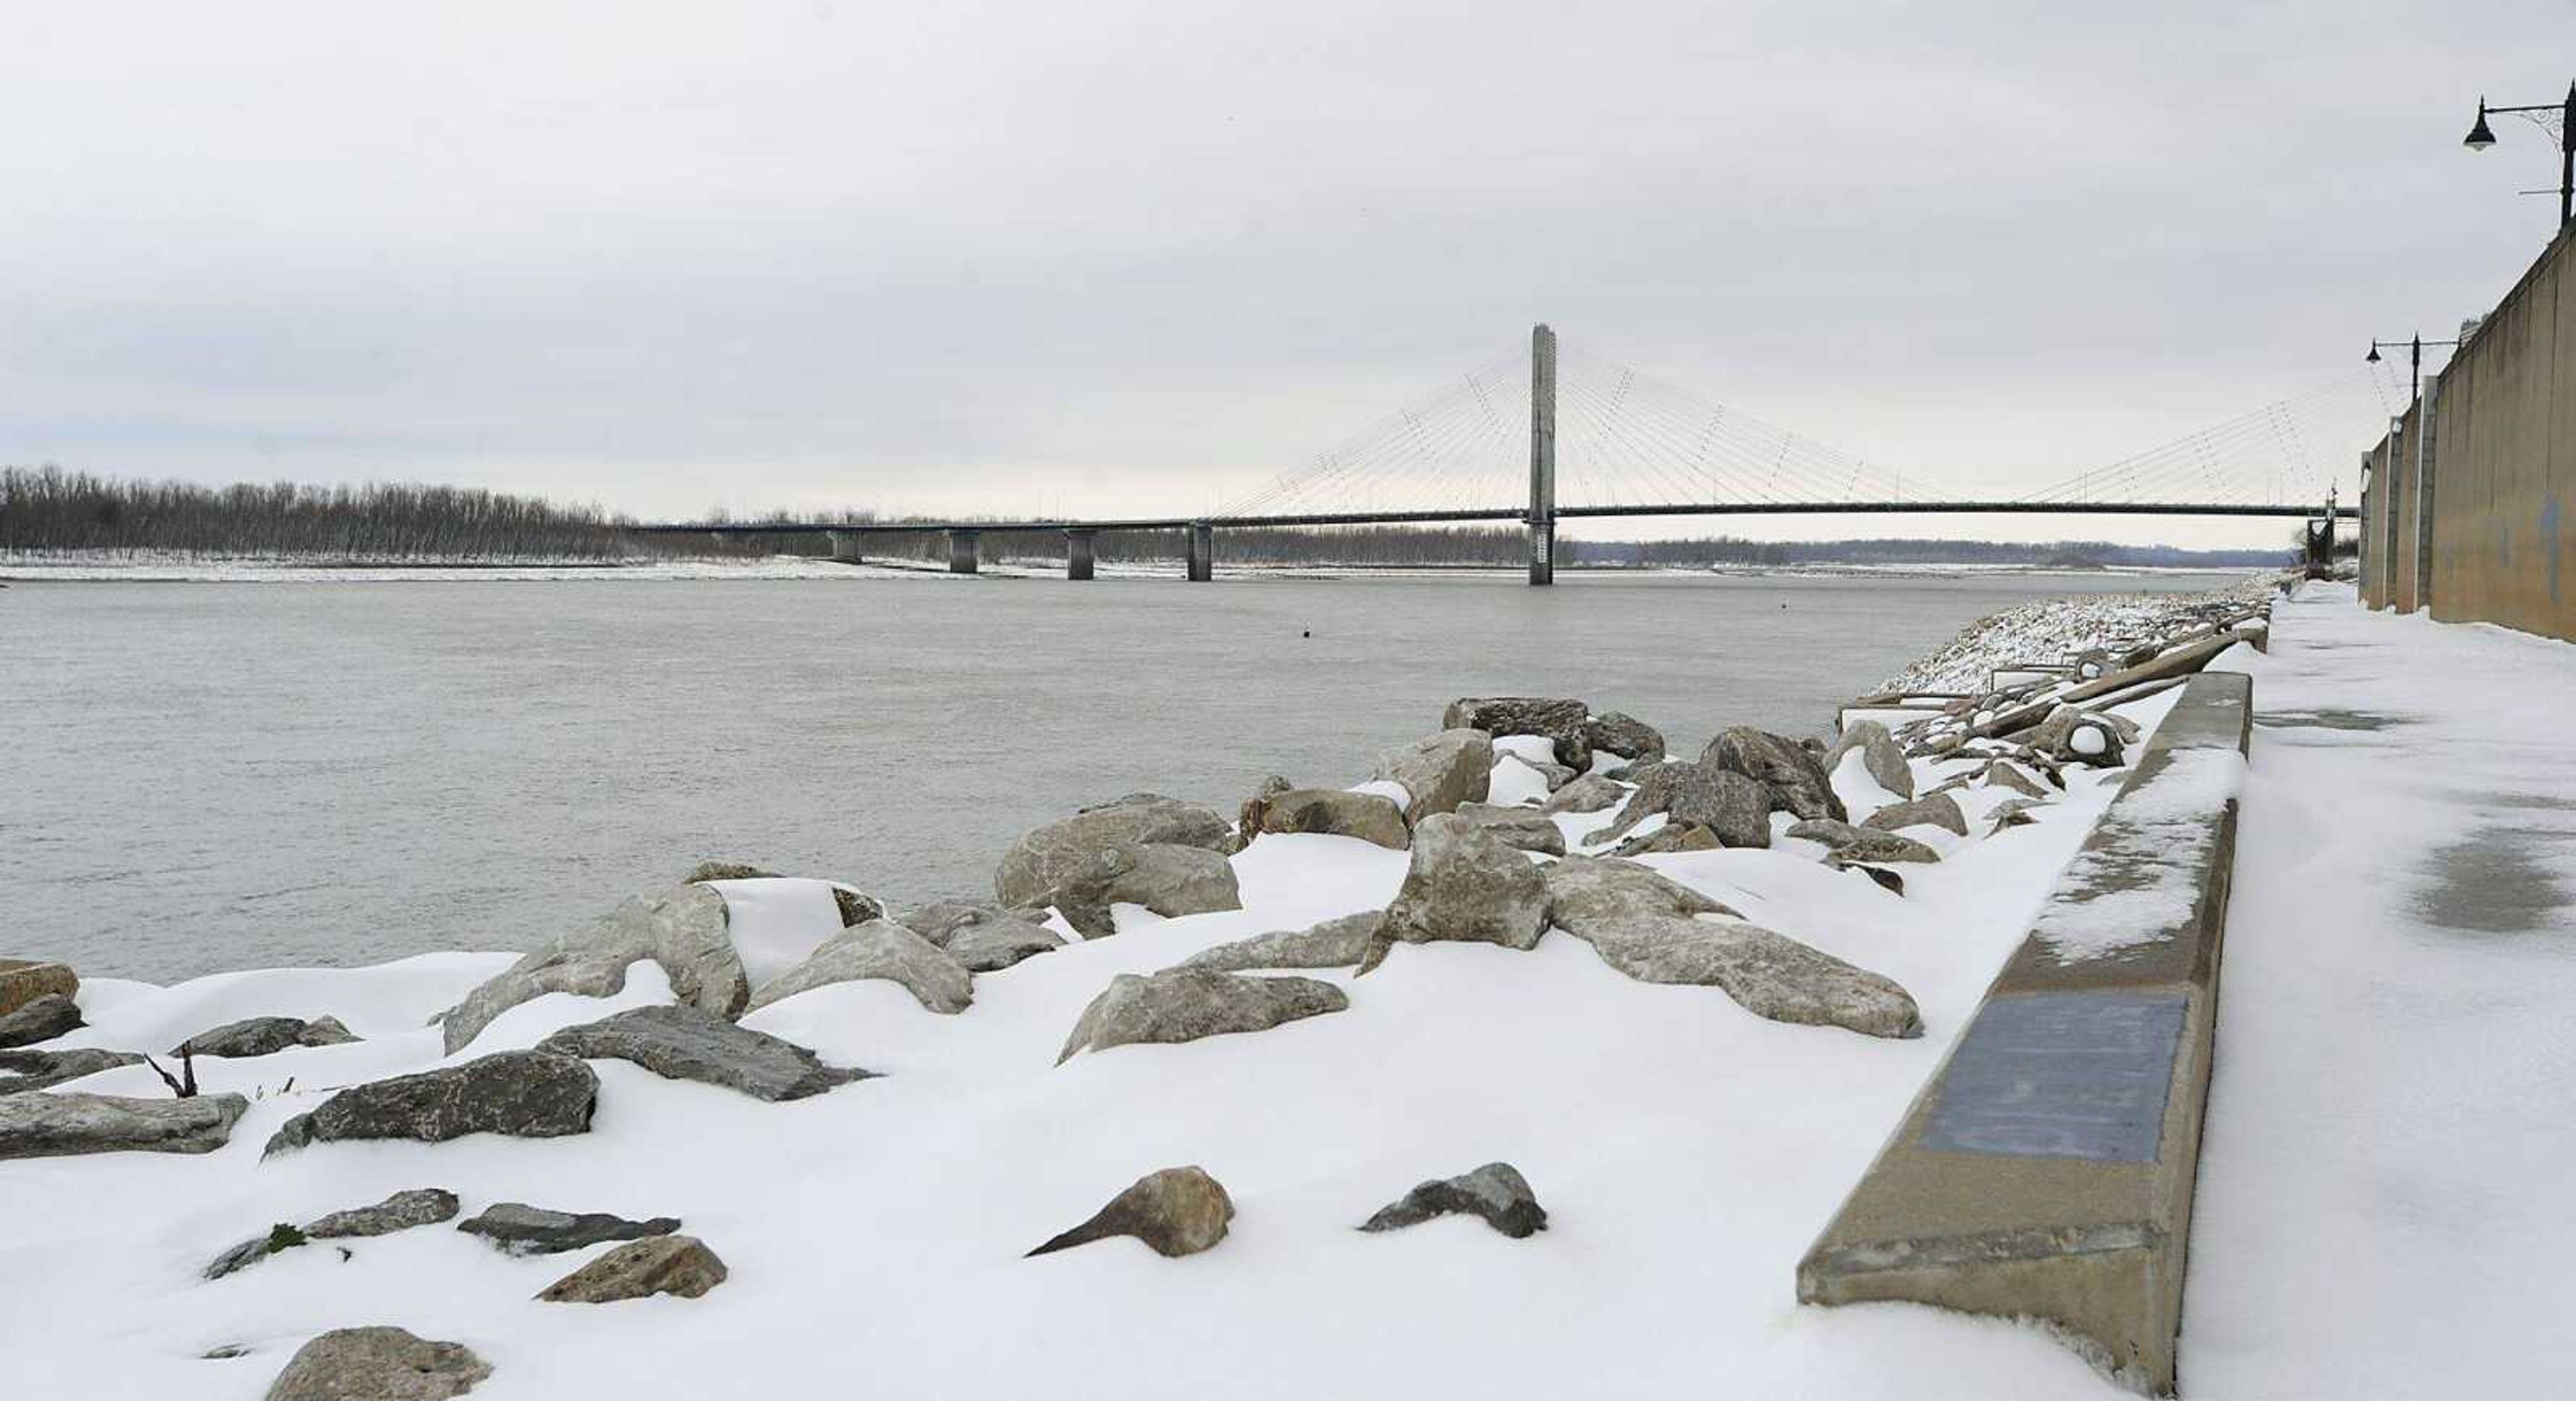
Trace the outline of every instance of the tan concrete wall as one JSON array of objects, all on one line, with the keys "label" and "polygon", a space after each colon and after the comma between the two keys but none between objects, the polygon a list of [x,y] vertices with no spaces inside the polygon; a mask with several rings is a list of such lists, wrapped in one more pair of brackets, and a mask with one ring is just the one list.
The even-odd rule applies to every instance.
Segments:
[{"label": "tan concrete wall", "polygon": [[2565,231],[2459,351],[2443,375],[2441,402],[2434,419],[2433,616],[2446,621],[2483,620],[2552,637],[2576,640],[2576,285],[2576,237]]},{"label": "tan concrete wall", "polygon": [[2411,612],[2418,608],[2416,582],[2418,563],[2416,547],[2420,498],[2415,447],[2420,407],[2410,409],[2402,419],[2385,455],[2394,460],[2389,479],[2391,486],[2391,529],[2387,542],[2390,549],[2386,603],[2400,612]]}]

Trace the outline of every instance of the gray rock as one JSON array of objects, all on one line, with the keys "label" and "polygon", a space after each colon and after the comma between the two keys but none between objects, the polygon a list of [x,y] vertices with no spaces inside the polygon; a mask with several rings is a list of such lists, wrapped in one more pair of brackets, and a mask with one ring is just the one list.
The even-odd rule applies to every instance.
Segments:
[{"label": "gray rock", "polygon": [[1544,786],[1551,795],[1569,785],[1577,775],[1574,769],[1560,764],[1541,762],[1533,762],[1521,755],[1513,754],[1508,756],[1510,761],[1531,769],[1539,775]]},{"label": "gray rock", "polygon": [[845,929],[828,939],[803,961],[758,989],[747,1010],[756,1010],[815,987],[867,979],[885,979],[905,987],[928,1011],[954,1015],[970,1005],[972,976],[960,962],[913,931],[891,921],[879,919]]},{"label": "gray rock", "polygon": [[882,902],[850,887],[833,883],[831,888],[841,925],[846,928],[886,917],[886,909]]},{"label": "gray rock", "polygon": [[1409,839],[1404,810],[1387,798],[1373,794],[1330,789],[1292,789],[1272,795],[1266,800],[1259,828],[1262,833],[1330,834],[1352,837],[1394,850],[1406,849]]},{"label": "gray rock", "polygon": [[1436,813],[1453,811],[1463,803],[1484,801],[1488,796],[1494,753],[1490,734],[1474,728],[1451,728],[1412,744],[1391,748],[1378,755],[1372,777],[1391,780],[1405,788],[1412,798],[1404,813],[1409,825]]},{"label": "gray rock", "polygon": [[683,883],[690,884],[728,880],[779,878],[779,873],[746,863],[710,860],[701,863],[683,878]]},{"label": "gray rock", "polygon": [[1346,1010],[1349,1001],[1340,988],[1320,980],[1292,977],[1248,977],[1204,967],[1177,967],[1148,975],[1120,974],[1083,1011],[1058,1058],[1058,1065],[1082,1050],[1099,1051],[1136,1043],[1180,1044],[1212,1036],[1260,1031],[1307,1017]]},{"label": "gray rock", "polygon": [[1711,829],[1697,823],[1669,822],[1652,832],[1641,836],[1633,836],[1612,849],[1610,856],[1626,858],[1655,854],[1671,854],[1722,849],[1725,845]]},{"label": "gray rock", "polygon": [[2106,649],[2092,648],[2077,652],[2070,660],[2070,673],[2077,681],[2093,681],[2107,675],[2118,668],[2118,663]]},{"label": "gray rock", "polygon": [[1269,932],[1202,950],[1181,962],[1180,967],[1235,971],[1270,968],[1319,968],[1356,966],[1368,953],[1370,942],[1384,916],[1384,911],[1368,910],[1319,923],[1302,930]]},{"label": "gray rock", "polygon": [[1240,805],[1236,829],[1233,840],[1233,850],[1238,851],[1252,842],[1263,831],[1263,820],[1270,798],[1295,789],[1297,785],[1282,775],[1274,773],[1265,776],[1256,787],[1255,792]]},{"label": "gray rock", "polygon": [[1165,1257],[1181,1257],[1205,1251],[1224,1239],[1235,1208],[1223,1186],[1196,1165],[1159,1170],[1138,1180],[1083,1223],[1052,1238],[1029,1252],[1031,1258],[1117,1236],[1129,1236],[1140,1240]]},{"label": "gray rock", "polygon": [[2068,705],[2057,706],[2028,736],[2030,747],[2061,764],[2081,764],[2097,767],[2116,767],[2122,762],[2123,742],[2120,730],[2106,717]]},{"label": "gray rock", "polygon": [[229,1023],[192,1036],[168,1053],[223,1058],[255,1058],[290,1048],[343,1044],[357,1040],[338,1019],[328,1016],[309,1022],[299,1018],[278,1016],[250,1018]]},{"label": "gray rock", "polygon": [[127,1151],[205,1153],[224,1146],[235,1123],[248,1107],[248,1099],[238,1094],[201,1095],[184,1099],[147,1099],[68,1092],[0,1096],[0,1160]]},{"label": "gray rock", "polygon": [[1117,933],[1112,907],[1121,903],[1135,904],[1166,918],[1241,908],[1237,879],[1228,858],[1220,852],[1190,846],[1150,844],[1107,848],[1094,853],[1088,868],[1069,874],[1055,890],[1055,906],[1069,924],[1087,938],[1106,937]]},{"label": "gray rock", "polygon": [[462,1344],[422,1339],[398,1327],[380,1326],[334,1330],[317,1336],[299,1350],[265,1393],[265,1401],[442,1401],[466,1394],[492,1374],[492,1368]]},{"label": "gray rock", "polygon": [[[995,899],[1004,906],[1065,908],[1065,886],[1098,880],[1099,857],[1112,850],[1142,846],[1175,846],[1195,848],[1222,855],[1234,836],[1224,819],[1210,809],[1151,794],[1135,794],[1024,834],[1005,855],[994,876]],[[1092,933],[1077,921],[1076,928]]]},{"label": "gray rock", "polygon": [[1590,813],[1602,811],[1622,803],[1628,794],[1617,782],[1600,775],[1586,775],[1553,792],[1538,810],[1544,813]]},{"label": "gray rock", "polygon": [[1939,853],[1929,846],[1891,831],[1826,820],[1800,822],[1788,829],[1787,836],[1818,842],[1826,846],[1831,856],[1843,858],[1847,862],[1881,863],[1896,862],[1938,862]]},{"label": "gray rock", "polygon": [[395,1139],[439,1143],[482,1131],[517,1137],[554,1137],[588,1132],[597,1101],[598,1077],[583,1060],[545,1051],[509,1051],[430,1071],[362,1084],[340,1091],[315,1109],[287,1120],[265,1147],[263,1157],[318,1142]]},{"label": "gray rock", "polygon": [[1871,815],[1863,824],[1865,828],[1893,832],[1910,825],[1924,824],[1942,827],[1961,836],[1969,835],[1965,817],[1954,798],[1945,793],[1935,793],[1906,802],[1887,805]]},{"label": "gray rock", "polygon": [[1653,727],[1622,713],[1611,711],[1588,719],[1584,725],[1584,735],[1591,749],[1616,755],[1631,762],[1659,760],[1666,757],[1666,743],[1662,734]]},{"label": "gray rock", "polygon": [[15,1010],[0,1016],[0,1048],[27,1046],[56,1038],[86,1025],[73,997],[61,994],[44,994],[31,999]]},{"label": "gray rock", "polygon": [[143,1057],[134,1053],[91,1048],[78,1048],[59,1051],[19,1050],[0,1052],[0,1096],[24,1093],[74,1081],[109,1069],[143,1062]]},{"label": "gray rock", "polygon": [[1465,698],[1452,702],[1444,714],[1443,729],[1473,728],[1498,738],[1520,735],[1536,735],[1551,738],[1558,763],[1579,774],[1590,770],[1591,747],[1585,731],[1590,709],[1581,700],[1520,697],[1495,698]]},{"label": "gray rock", "polygon": [[308,1238],[298,1227],[278,1222],[268,1233],[242,1242],[220,1254],[202,1272],[202,1277],[210,1281],[223,1278],[279,1253],[306,1245]]},{"label": "gray rock", "polygon": [[1044,911],[1011,910],[986,902],[944,901],[907,910],[895,920],[945,952],[972,973],[994,972],[1064,945],[1062,937],[1044,925]]},{"label": "gray rock", "polygon": [[1717,986],[1750,1012],[1775,1021],[1838,1026],[1873,1036],[1905,1038],[1921,1035],[1920,1013],[1911,997],[1896,983],[1742,920],[1717,903],[1631,863],[1572,857],[1547,869],[1555,923],[1593,946],[1609,966],[1642,982]]},{"label": "gray rock", "polygon": [[442,1017],[446,1051],[452,1055],[472,1041],[501,1012],[544,993],[565,992],[588,997],[609,997],[623,989],[629,964],[646,958],[656,962],[667,974],[676,1000],[728,1018],[743,1012],[750,990],[729,932],[727,909],[720,894],[705,885],[684,884],[657,895],[634,895],[585,927],[553,938],[477,989]]},{"label": "gray rock", "polygon": [[727,1279],[729,1271],[720,1259],[698,1239],[681,1234],[638,1239],[609,1250],[541,1291],[535,1298],[550,1302],[604,1303],[666,1294],[684,1298],[699,1298]]},{"label": "gray rock", "polygon": [[1901,897],[1905,890],[1905,883],[1901,874],[1881,866],[1846,860],[1838,856],[1828,856],[1826,864],[1833,869],[1859,872],[1884,889]]},{"label": "gray rock", "polygon": [[2016,797],[2000,803],[1988,814],[1989,826],[1988,835],[1992,836],[2011,828],[2036,824],[2036,819],[2028,815],[2031,809],[2044,805],[2040,800]]},{"label": "gray rock", "polygon": [[1523,950],[1536,946],[1548,923],[1546,883],[1529,859],[1488,832],[1452,813],[1428,817],[1416,827],[1407,875],[1372,941],[1371,956],[1362,963],[1367,972],[1394,942],[1481,941]]},{"label": "gray rock", "polygon": [[1523,1175],[1508,1163],[1492,1162],[1458,1177],[1421,1182],[1403,1197],[1374,1213],[1359,1229],[1370,1232],[1382,1232],[1416,1225],[1446,1214],[1473,1214],[1507,1237],[1521,1240],[1547,1227],[1547,1216]]},{"label": "gray rock", "polygon": [[1835,795],[1818,756],[1792,740],[1749,726],[1728,726],[1703,752],[1700,762],[1742,774],[1763,784],[1769,793],[1771,809],[1790,811],[1797,818],[1847,820],[1848,814],[1839,798]]},{"label": "gray rock", "polygon": [[2052,796],[2051,789],[2010,760],[1997,759],[1990,762],[1980,774],[1979,779],[1984,785],[2005,787],[2034,799],[2046,799]]},{"label": "gray rock", "polygon": [[1505,844],[1521,851],[1563,856],[1566,849],[1562,832],[1555,822],[1538,810],[1520,807],[1499,807],[1482,803],[1469,803],[1455,810],[1458,817],[1486,831]]},{"label": "gray rock", "polygon": [[666,1079],[687,1080],[720,1086],[769,1102],[796,1100],[874,1075],[871,1071],[825,1065],[812,1050],[686,1006],[652,1006],[627,1010],[586,1025],[561,1029],[542,1041],[537,1049],[584,1059],[617,1059],[632,1062]]},{"label": "gray rock", "polygon": [[76,998],[80,980],[71,968],[58,962],[0,958],[0,1017],[13,1013],[39,998],[49,996]]},{"label": "gray rock", "polygon": [[1848,725],[1821,759],[1821,767],[1829,775],[1837,769],[1845,756],[1855,748],[1861,750],[1866,771],[1878,785],[1902,798],[1913,797],[1915,789],[1912,771],[1903,751],[1883,724],[1875,720],[1861,719]]},{"label": "gray rock", "polygon": [[639,1221],[604,1213],[569,1213],[539,1208],[521,1203],[500,1203],[457,1225],[458,1231],[481,1238],[510,1256],[528,1256],[560,1253],[614,1241],[628,1241],[671,1234],[682,1224],[678,1218],[662,1217]]},{"label": "gray rock", "polygon": [[1722,845],[1733,847],[1768,847],[1771,836],[1768,815],[1773,806],[1771,791],[1752,778],[1707,762],[1668,761],[1635,769],[1636,788],[1611,824],[1586,836],[1585,845],[1597,845],[1622,838],[1647,817],[1659,812],[1668,814],[1673,824],[1693,824],[1709,829]]},{"label": "gray rock", "polygon": [[373,1237],[453,1219],[461,1208],[456,1194],[440,1188],[402,1190],[373,1205],[332,1212],[305,1224],[302,1234],[317,1239]]}]

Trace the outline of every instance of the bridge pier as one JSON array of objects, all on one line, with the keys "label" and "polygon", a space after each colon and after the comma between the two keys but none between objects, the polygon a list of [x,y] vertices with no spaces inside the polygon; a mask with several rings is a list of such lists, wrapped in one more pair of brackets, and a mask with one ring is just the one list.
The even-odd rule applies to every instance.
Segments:
[{"label": "bridge pier", "polygon": [[860,535],[854,531],[828,531],[829,558],[836,562],[855,565],[863,562],[860,546]]},{"label": "bridge pier", "polygon": [[980,531],[972,529],[950,529],[947,533],[950,549],[950,572],[960,574],[975,574],[979,572]]},{"label": "bridge pier", "polygon": [[1555,537],[1556,338],[1551,328],[1542,323],[1534,328],[1532,359],[1529,504],[1526,519],[1528,538],[1528,585],[1552,586]]},{"label": "bridge pier", "polygon": [[1071,581],[1086,581],[1094,578],[1097,531],[1088,529],[1069,529],[1064,532],[1067,543],[1067,578]]},{"label": "bridge pier", "polygon": [[1200,521],[1191,523],[1188,529],[1187,579],[1191,582],[1207,582],[1213,579],[1213,526],[1210,522]]}]

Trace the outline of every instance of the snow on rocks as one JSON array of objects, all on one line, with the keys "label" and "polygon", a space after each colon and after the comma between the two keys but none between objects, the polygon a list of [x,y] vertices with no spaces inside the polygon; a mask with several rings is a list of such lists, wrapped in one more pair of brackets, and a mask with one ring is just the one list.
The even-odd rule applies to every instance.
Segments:
[{"label": "snow on rocks", "polygon": [[1368,955],[1372,939],[1384,916],[1383,911],[1369,910],[1324,921],[1300,930],[1270,932],[1205,949],[1184,960],[1178,967],[1237,971],[1257,969],[1354,967]]},{"label": "snow on rocks", "polygon": [[202,1154],[221,1148],[250,1103],[240,1094],[220,1094],[161,1100],[69,1092],[38,1092],[0,1097],[0,1160],[126,1152]]},{"label": "snow on rocks", "polygon": [[264,1157],[322,1142],[374,1139],[404,1139],[436,1144],[479,1132],[540,1139],[589,1132],[598,1097],[598,1078],[581,1059],[545,1051],[509,1051],[430,1071],[362,1084],[340,1091],[314,1110],[287,1120],[263,1150]]},{"label": "snow on rocks", "polygon": [[1614,755],[1631,763],[1653,761],[1666,757],[1666,743],[1663,735],[1654,727],[1621,712],[1611,711],[1587,719],[1582,728],[1585,738],[1592,751]]},{"label": "snow on rocks", "polygon": [[[1204,866],[1173,855],[1169,849],[1194,850],[1221,858],[1235,838],[1231,827],[1213,810],[1154,794],[1138,792],[1025,833],[1009,849],[994,874],[994,894],[999,904],[1012,907],[1056,907],[1087,938],[1116,933],[1106,907],[1117,902],[1138,903],[1167,916],[1238,906],[1214,901],[1214,893],[1200,887],[1216,879]],[[1198,869],[1201,881],[1195,885],[1183,872]]]},{"label": "snow on rocks", "polygon": [[1486,801],[1495,758],[1491,735],[1475,728],[1452,728],[1411,744],[1383,750],[1373,766],[1373,778],[1398,783],[1408,795],[1404,816],[1409,825],[1436,813],[1454,811],[1461,803]]},{"label": "snow on rocks", "polygon": [[2097,767],[2115,767],[2122,763],[2122,737],[2110,719],[2095,716],[2072,705],[2060,705],[2030,734],[2030,746],[2062,764],[2082,764]]},{"label": "snow on rocks", "polygon": [[453,1219],[461,1207],[455,1194],[443,1189],[429,1188],[400,1191],[375,1204],[328,1213],[299,1228],[280,1224],[264,1235],[242,1242],[219,1255],[202,1273],[207,1280],[219,1279],[285,1250],[296,1248],[316,1239],[344,1239],[374,1237]]},{"label": "snow on rocks", "polygon": [[950,1016],[964,1011],[972,1000],[972,975],[962,963],[914,931],[891,921],[880,919],[840,931],[804,961],[762,986],[744,1011],[753,1011],[814,988],[853,980],[884,979],[904,987],[925,1009]]},{"label": "snow on rocks", "polygon": [[1452,813],[1428,817],[1416,829],[1406,878],[1373,938],[1371,955],[1360,971],[1369,971],[1394,942],[1479,941],[1525,950],[1535,945],[1548,926],[1547,884],[1527,857],[1488,831]]},{"label": "snow on rocks", "polygon": [[672,1217],[632,1220],[607,1213],[571,1213],[512,1202],[494,1204],[456,1227],[460,1232],[480,1238],[505,1254],[516,1256],[557,1254],[609,1242],[623,1242],[674,1233],[683,1223]]},{"label": "snow on rocks", "polygon": [[683,1005],[634,1008],[590,1024],[558,1030],[540,1043],[538,1050],[585,1059],[617,1059],[634,1063],[666,1079],[690,1080],[723,1087],[766,1101],[798,1100],[874,1075],[863,1069],[827,1066],[808,1049]]},{"label": "snow on rocks", "polygon": [[1664,761],[1642,765],[1631,772],[1636,786],[1613,821],[1584,837],[1584,845],[1597,846],[1623,839],[1653,814],[1666,814],[1672,826],[1687,824],[1706,829],[1718,845],[1737,847],[1767,847],[1772,839],[1768,816],[1774,802],[1769,788],[1737,771],[1707,762]]},{"label": "snow on rocks", "polygon": [[1590,771],[1591,747],[1585,728],[1591,712],[1581,700],[1525,697],[1463,698],[1452,702],[1443,714],[1443,729],[1479,729],[1498,739],[1516,736],[1539,736],[1550,740],[1555,761],[1578,774]]},{"label": "snow on rocks", "polygon": [[1862,825],[1868,829],[1889,832],[1916,825],[1936,826],[1963,837],[1968,835],[1966,816],[1951,794],[1935,792],[1923,797],[1882,807],[1868,817]]},{"label": "snow on rocks", "polygon": [[988,902],[942,901],[908,910],[895,917],[895,922],[917,933],[973,973],[1000,971],[1025,959],[1063,947],[1064,938],[1046,926],[1043,910],[1010,910]]},{"label": "snow on rocks", "polygon": [[1508,1162],[1493,1162],[1456,1177],[1424,1181],[1403,1196],[1375,1212],[1359,1229],[1373,1233],[1397,1230],[1451,1214],[1472,1214],[1506,1237],[1522,1239],[1547,1228],[1547,1215],[1524,1176]]},{"label": "snow on rocks", "polygon": [[1822,819],[1796,823],[1787,830],[1787,837],[1818,842],[1828,848],[1828,865],[1838,860],[1848,863],[1910,862],[1931,863],[1941,859],[1938,852],[1923,843],[1891,831]]},{"label": "snow on rocks", "polygon": [[1169,1259],[1207,1251],[1225,1238],[1236,1208],[1225,1188],[1201,1168],[1193,1165],[1160,1170],[1145,1176],[1121,1192],[1089,1219],[1028,1251],[1032,1258],[1119,1236],[1135,1238]]},{"label": "snow on rocks", "polygon": [[1582,776],[1554,792],[1541,804],[1540,811],[1550,815],[1565,813],[1596,813],[1618,805],[1624,801],[1627,791],[1620,783],[1596,774]]},{"label": "snow on rocks", "polygon": [[33,1049],[0,1051],[0,1096],[36,1091],[126,1065],[139,1063],[145,1058],[134,1053],[94,1048],[73,1048],[56,1051]]},{"label": "snow on rocks", "polygon": [[683,1298],[700,1298],[728,1278],[728,1268],[703,1242],[694,1237],[674,1234],[630,1241],[600,1255],[544,1289],[535,1297],[544,1302],[605,1303],[667,1294]]},{"label": "snow on rocks", "polygon": [[500,1013],[541,995],[555,992],[603,998],[623,990],[630,965],[647,959],[661,966],[677,999],[724,1018],[741,1014],[750,998],[749,980],[729,934],[726,900],[707,884],[684,884],[658,895],[633,895],[589,925],[546,942],[473,992],[441,1017],[447,1053],[454,1054],[472,1042]]},{"label": "snow on rocks", "polygon": [[1787,811],[1802,819],[1847,819],[1847,813],[1817,755],[1795,741],[1748,725],[1727,726],[1703,751],[1700,763],[1735,772],[1760,782],[1768,791],[1771,809]]},{"label": "snow on rocks", "polygon": [[1914,789],[1912,771],[1903,751],[1883,723],[1862,718],[1845,727],[1836,742],[1828,749],[1819,763],[1831,775],[1841,763],[1845,755],[1856,750],[1860,752],[1868,775],[1880,786],[1901,799],[1913,797]]},{"label": "snow on rocks", "polygon": [[240,1019],[191,1036],[168,1053],[175,1056],[205,1056],[223,1058],[252,1058],[270,1055],[290,1047],[346,1044],[357,1039],[337,1018],[326,1016],[310,1021],[294,1017],[274,1016]]},{"label": "snow on rocks", "polygon": [[302,1346],[265,1394],[265,1401],[441,1401],[466,1394],[492,1375],[492,1368],[463,1344],[422,1339],[399,1327],[373,1326],[332,1330],[316,1337]]},{"label": "snow on rocks", "polygon": [[1080,1052],[1141,1043],[1183,1043],[1207,1037],[1263,1031],[1293,1021],[1348,1009],[1348,995],[1331,983],[1303,977],[1250,977],[1203,967],[1181,967],[1146,975],[1121,974],[1083,1010],[1056,1061],[1060,1064]]}]

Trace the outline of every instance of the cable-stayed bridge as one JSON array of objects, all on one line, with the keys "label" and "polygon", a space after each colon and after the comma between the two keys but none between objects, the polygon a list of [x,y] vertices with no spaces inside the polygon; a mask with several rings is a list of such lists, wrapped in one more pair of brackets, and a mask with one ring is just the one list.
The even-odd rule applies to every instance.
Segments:
[{"label": "cable-stayed bridge", "polygon": [[953,571],[976,572],[982,534],[1059,532],[1065,537],[1068,578],[1092,578],[1096,537],[1103,532],[1187,531],[1187,578],[1211,579],[1221,529],[1520,521],[1528,533],[1530,583],[1552,583],[1557,522],[1570,519],[1807,514],[2020,514],[2301,518],[2328,544],[2335,520],[2358,514],[2333,502],[2333,475],[2316,456],[2352,429],[2361,391],[2381,389],[2359,372],[2018,497],[1978,497],[1879,466],[1577,348],[1564,347],[1544,324],[1518,348],[1426,395],[1307,464],[1208,514],[1091,519],[791,520],[655,524],[629,528],[641,533],[739,535],[826,534],[835,558],[858,563],[868,536],[945,534]]}]

